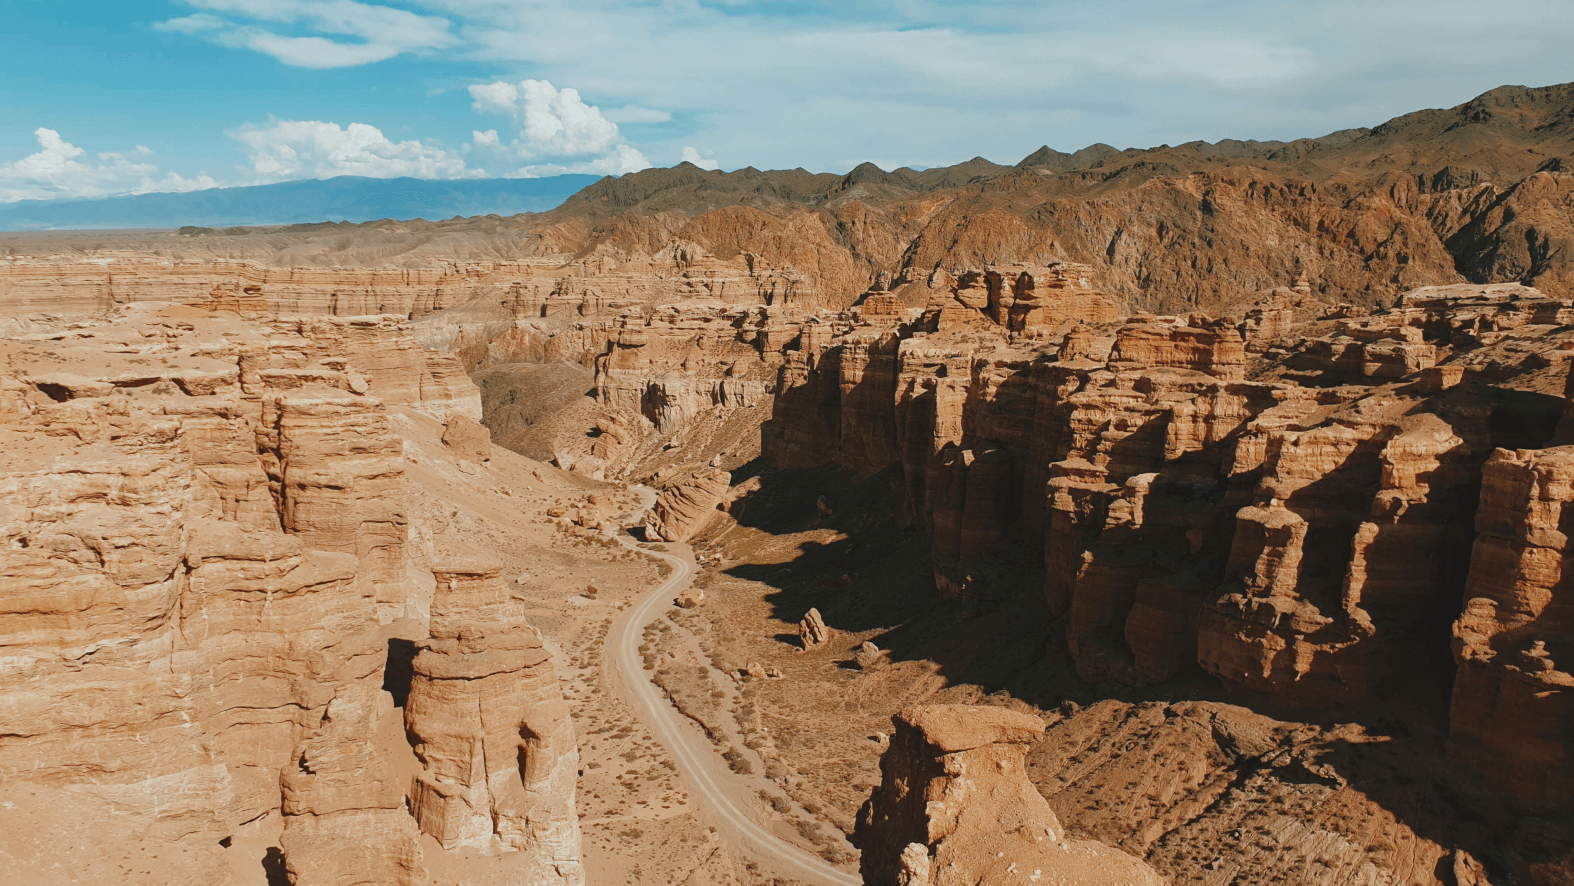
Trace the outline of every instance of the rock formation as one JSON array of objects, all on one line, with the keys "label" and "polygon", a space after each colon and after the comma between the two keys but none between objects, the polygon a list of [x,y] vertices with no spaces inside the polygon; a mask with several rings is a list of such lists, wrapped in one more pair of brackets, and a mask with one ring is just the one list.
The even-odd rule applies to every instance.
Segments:
[{"label": "rock formation", "polygon": [[[528,438],[566,469],[664,486],[646,529],[649,540],[686,541],[702,535],[732,494],[725,469],[752,461],[754,440],[778,470],[834,468],[863,478],[889,471],[902,521],[929,543],[929,574],[943,599],[966,613],[1039,585],[1079,677],[1091,683],[1144,686],[1206,674],[1284,705],[1359,704],[1436,659],[1451,623],[1455,659],[1449,753],[1461,771],[1477,774],[1518,810],[1560,822],[1574,804],[1566,553],[1574,393],[1574,258],[1568,248],[1574,87],[1504,88],[1455,108],[1296,143],[1042,151],[1013,166],[884,171],[863,165],[846,175],[651,169],[590,187],[558,211],[532,218],[377,224],[248,234],[106,235],[70,254],[12,254],[0,260],[0,773],[89,808],[117,808],[127,830],[186,846],[195,883],[234,826],[281,808],[296,879],[343,879],[368,834],[389,841],[378,877],[419,879],[409,828],[363,736],[385,725],[377,690],[390,623],[426,610],[411,596],[403,448],[389,409],[424,412],[444,422],[446,452],[474,465],[492,452],[471,370],[498,372],[489,405],[520,393],[511,365],[551,363],[566,405],[545,417],[540,408],[490,409],[498,440]],[[576,880],[571,737],[562,733],[546,654],[487,566],[451,566],[405,715],[426,764],[408,804],[421,829],[444,845],[518,851],[547,879]],[[965,814],[920,838],[887,840],[872,862],[886,880],[947,882],[946,848],[1004,836],[979,834]],[[1007,764],[1019,737],[965,747],[939,714],[912,722],[892,765],[945,767],[978,758]],[[1020,874],[955,848],[956,870],[978,880]],[[556,511],[576,533],[607,530],[596,507]],[[824,532],[857,510],[798,502]],[[929,781],[943,807],[961,771]],[[804,646],[825,643],[820,618],[803,624]],[[1461,879],[1486,875],[1460,855]]]},{"label": "rock formation", "polygon": [[559,690],[555,668],[538,632],[525,621],[521,605],[510,601],[497,563],[455,563],[436,565],[437,592],[431,607],[431,638],[419,644],[405,717],[407,730],[424,769],[413,786],[410,807],[421,830],[447,848],[469,847],[487,851],[515,851],[527,854],[525,882],[579,886],[585,882],[574,796],[578,762],[573,726]]},{"label": "rock formation", "polygon": [[803,650],[810,650],[823,646],[830,639],[830,631],[817,608],[811,608],[799,623],[799,635]]},{"label": "rock formation", "polygon": [[706,471],[696,473],[675,482],[662,491],[646,522],[647,539],[683,543],[700,534],[718,514],[717,507],[725,500],[730,484],[730,474],[725,471]]},{"label": "rock formation", "polygon": [[286,766],[282,779],[285,825],[281,843],[292,884],[329,886],[375,883],[393,886],[424,886],[428,881],[415,823],[406,806],[406,787],[389,750],[398,734],[387,734],[398,727],[390,695],[354,689],[330,701],[321,727],[296,749],[294,766]]},{"label": "rock formation", "polygon": [[[144,796],[146,779],[159,778],[226,822],[242,822],[278,805],[278,774],[304,731],[317,723],[337,688],[375,681],[381,664],[376,626],[401,614],[405,604],[402,459],[387,429],[384,402],[370,395],[383,379],[312,359],[343,341],[310,339],[299,327],[281,334],[183,308],[134,312],[120,322],[84,327],[54,341],[6,341],[5,463],[0,496],[7,505],[3,570],[10,599],[10,648],[28,665],[4,691],[19,707],[12,721],[28,739],[6,754],[16,766],[66,784],[89,777],[105,790]],[[33,705],[78,691],[123,696],[124,710],[105,708],[85,719]],[[117,651],[85,668],[64,666],[76,656],[107,647]],[[112,753],[117,776],[96,775],[83,762]],[[156,800],[160,788],[147,797],[162,816],[180,807]],[[355,498],[344,495],[348,484],[365,484]]]},{"label": "rock formation", "polygon": [[[1083,680],[1146,685],[1201,670],[1291,703],[1314,706],[1359,701],[1405,672],[1455,613],[1467,570],[1483,565],[1457,633],[1462,671],[1456,690],[1456,757],[1485,773],[1514,733],[1543,735],[1542,743],[1520,742],[1525,762],[1492,775],[1519,783],[1528,809],[1564,809],[1574,798],[1563,777],[1568,752],[1558,658],[1562,629],[1555,591],[1515,590],[1508,580],[1551,589],[1530,562],[1562,551],[1562,542],[1487,516],[1504,446],[1552,467],[1560,450],[1545,450],[1569,399],[1515,393],[1514,384],[1547,385],[1536,373],[1567,373],[1562,330],[1570,303],[1517,286],[1425,288],[1404,296],[1389,310],[1355,319],[1302,313],[1254,358],[1242,345],[1254,327],[1202,317],[1142,317],[1101,328],[1067,322],[1058,339],[1028,339],[981,316],[953,326],[912,324],[888,333],[862,323],[785,355],[763,449],[781,467],[832,463],[862,473],[898,468],[910,517],[931,534],[934,582],[941,596],[990,599],[1022,579],[1000,565],[1028,545],[1042,549],[1044,594],[1051,611],[1065,615],[1066,644]],[[1352,338],[1354,323],[1368,346],[1359,363],[1328,362],[1329,348]],[[869,344],[874,333],[890,336],[891,370],[872,374]],[[861,375],[852,385],[833,384],[852,364]],[[1470,512],[1476,482],[1483,482],[1482,511]]]},{"label": "rock formation", "polygon": [[387,317],[249,321],[233,312],[139,303],[100,321],[76,322],[0,339],[0,599],[0,643],[12,664],[0,680],[7,735],[0,739],[0,772],[101,805],[173,857],[168,876],[191,882],[223,881],[219,844],[241,825],[283,811],[285,863],[296,883],[425,882],[402,777],[373,735],[403,743],[381,686],[389,636],[423,613],[407,547],[405,457],[388,419],[391,405],[467,422],[480,398],[463,374],[442,374],[453,360],[421,351],[405,321]]},{"label": "rock formation", "polygon": [[1141,861],[1097,842],[1072,839],[1027,776],[1025,762],[1028,747],[1043,736],[1045,727],[1037,717],[999,708],[949,705],[911,707],[892,719],[895,728],[881,762],[881,782],[860,815],[857,837],[862,851],[861,874],[870,886],[940,886],[1029,882],[1157,886],[1165,882]]},{"label": "rock formation", "polygon": [[1574,748],[1568,739],[1574,729],[1574,598],[1563,576],[1570,570],[1569,522],[1563,514],[1574,500],[1574,447],[1565,446],[1539,450],[1496,450],[1483,468],[1481,502],[1477,517],[1477,537],[1466,582],[1464,611],[1454,626],[1454,649],[1459,668],[1451,704],[1451,755],[1490,780],[1517,805],[1530,812],[1550,812],[1574,804]]},{"label": "rock formation", "polygon": [[890,664],[890,650],[882,650],[872,642],[866,641],[855,650],[855,661],[861,669],[868,671],[878,669]]},{"label": "rock formation", "polygon": [[455,414],[447,419],[442,442],[463,457],[477,463],[491,459],[491,440],[489,431],[484,425],[467,415]]}]

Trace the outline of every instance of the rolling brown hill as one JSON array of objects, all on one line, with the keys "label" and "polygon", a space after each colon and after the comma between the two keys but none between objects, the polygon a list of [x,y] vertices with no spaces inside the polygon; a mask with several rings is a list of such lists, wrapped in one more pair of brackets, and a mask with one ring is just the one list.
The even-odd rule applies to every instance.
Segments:
[{"label": "rolling brown hill", "polygon": [[806,273],[829,305],[848,304],[882,270],[902,281],[923,281],[935,270],[1013,262],[1075,261],[1096,267],[1099,287],[1154,308],[1207,307],[1305,276],[1328,300],[1381,301],[1417,284],[1457,282],[1524,282],[1556,295],[1574,286],[1570,241],[1574,218],[1574,83],[1540,88],[1504,86],[1452,109],[1418,111],[1376,126],[1290,142],[1200,142],[1124,152],[1099,144],[1068,155],[1045,147],[1011,168],[980,159],[942,169],[883,171],[867,163],[842,176],[790,171],[704,171],[687,164],[601,180],[551,212],[530,218],[537,235],[572,253],[652,253],[673,242],[691,242],[721,258],[747,252]]}]

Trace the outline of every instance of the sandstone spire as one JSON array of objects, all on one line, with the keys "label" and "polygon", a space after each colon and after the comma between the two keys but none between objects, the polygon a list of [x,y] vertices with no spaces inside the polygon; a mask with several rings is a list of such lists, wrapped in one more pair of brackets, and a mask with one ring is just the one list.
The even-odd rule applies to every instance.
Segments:
[{"label": "sandstone spire", "polygon": [[424,768],[412,789],[411,808],[421,829],[446,848],[471,847],[487,851],[517,851],[531,853],[532,883],[578,886],[584,883],[579,826],[574,802],[578,757],[572,722],[560,692],[555,668],[538,632],[526,622],[521,605],[510,601],[497,562],[476,561],[441,564],[433,571],[438,585],[432,606],[431,637],[419,645],[406,712],[406,728]]}]

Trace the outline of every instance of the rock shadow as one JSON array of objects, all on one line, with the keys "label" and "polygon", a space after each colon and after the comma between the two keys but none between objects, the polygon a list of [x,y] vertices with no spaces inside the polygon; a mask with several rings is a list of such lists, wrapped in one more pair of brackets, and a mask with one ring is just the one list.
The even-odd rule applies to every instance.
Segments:
[{"label": "rock shadow", "polygon": [[[1321,753],[1332,774],[1367,797],[1420,837],[1446,848],[1460,848],[1493,870],[1523,869],[1523,858],[1558,850],[1514,847],[1529,839],[1516,836],[1523,822],[1448,765],[1444,745],[1454,668],[1446,642],[1448,618],[1429,619],[1365,700],[1345,706],[1306,708],[1217,680],[1194,665],[1172,679],[1150,685],[1089,684],[1079,679],[1066,644],[1067,619],[1053,615],[1043,598],[1042,540],[1017,528],[990,553],[996,570],[979,595],[946,599],[935,589],[929,536],[909,522],[899,467],[858,479],[830,467],[778,471],[757,462],[735,471],[735,481],[758,477],[759,488],[732,508],[739,524],[780,537],[807,534],[778,562],[732,564],[724,574],[765,585],[772,616],[790,627],[815,607],[833,630],[867,636],[890,653],[891,663],[923,662],[951,685],[972,684],[994,704],[1016,699],[1046,711],[1079,709],[1109,698],[1136,705],[1204,702],[1239,706],[1290,724],[1306,723],[1327,735]],[[1377,471],[1375,452],[1362,454],[1320,483],[1334,484]],[[1316,551],[1347,550],[1354,523],[1315,539]],[[1462,576],[1439,587],[1436,602],[1456,612]],[[1541,417],[1519,427],[1505,420],[1499,428],[1529,427],[1532,440],[1551,433],[1552,423]],[[1360,726],[1362,739],[1346,741],[1334,736],[1348,723]],[[849,647],[837,667],[855,670],[848,638],[837,639]],[[773,638],[797,646],[797,635],[788,628]],[[1549,818],[1551,833],[1567,823]],[[1532,413],[1545,414],[1544,404],[1534,401]],[[1461,504],[1473,504],[1473,488]],[[1312,495],[1337,493],[1314,488]]]}]

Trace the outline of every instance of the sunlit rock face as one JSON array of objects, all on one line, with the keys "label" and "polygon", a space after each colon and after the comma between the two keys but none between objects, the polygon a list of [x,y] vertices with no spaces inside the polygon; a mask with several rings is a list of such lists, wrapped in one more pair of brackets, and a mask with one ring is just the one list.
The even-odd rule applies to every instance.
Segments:
[{"label": "sunlit rock face", "polygon": [[424,767],[412,790],[411,809],[421,830],[449,849],[467,847],[488,851],[526,853],[529,883],[585,883],[574,794],[579,761],[573,725],[559,687],[556,670],[538,632],[525,621],[522,604],[510,600],[497,563],[478,561],[439,564],[434,570],[438,586],[432,605],[430,638],[420,644],[404,720],[415,751]]},{"label": "sunlit rock face", "polygon": [[957,705],[931,705],[910,708],[895,717],[891,743],[881,759],[881,782],[861,812],[857,836],[862,852],[861,873],[866,883],[881,886],[951,886],[1013,883],[1037,877],[1042,881],[1087,886],[1125,884],[1159,886],[1165,881],[1138,859],[1096,841],[1071,839],[1026,774],[1027,748],[1044,735],[1044,724],[1036,717],[999,708]]},{"label": "sunlit rock face", "polygon": [[[314,882],[348,882],[344,860],[369,851],[364,840],[405,840],[396,857],[399,876],[419,878],[420,866],[399,781],[359,741],[393,716],[379,704],[388,624],[408,614],[404,459],[387,420],[389,402],[451,415],[479,398],[462,374],[438,386],[406,323],[390,317],[253,322],[234,313],[136,304],[108,318],[0,340],[0,653],[8,663],[0,682],[8,736],[0,740],[0,768],[6,775],[113,808],[127,827],[172,846],[171,882],[222,882],[219,842],[240,825],[281,809],[290,820],[290,866]],[[371,801],[360,807],[344,799],[364,788]]]}]

